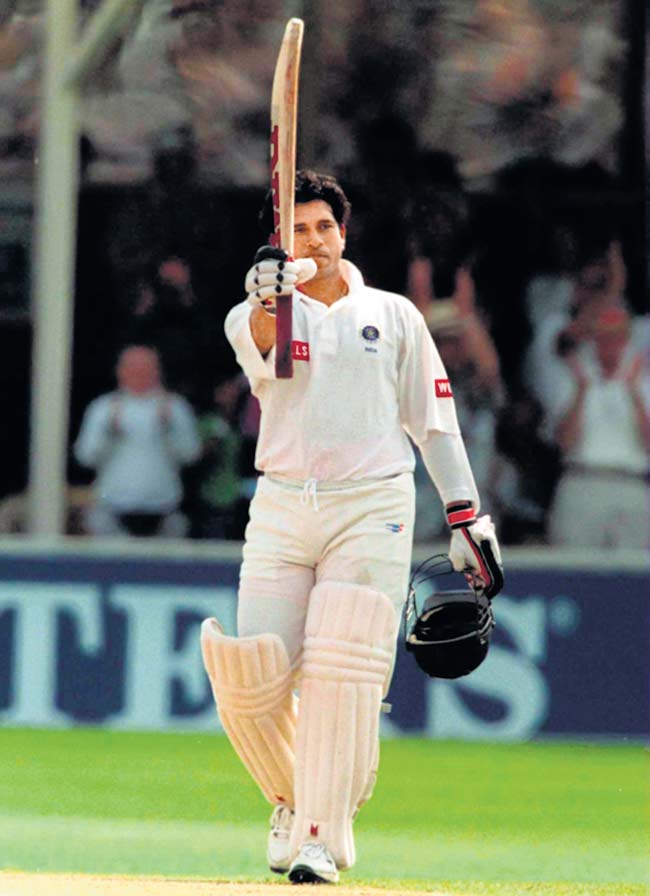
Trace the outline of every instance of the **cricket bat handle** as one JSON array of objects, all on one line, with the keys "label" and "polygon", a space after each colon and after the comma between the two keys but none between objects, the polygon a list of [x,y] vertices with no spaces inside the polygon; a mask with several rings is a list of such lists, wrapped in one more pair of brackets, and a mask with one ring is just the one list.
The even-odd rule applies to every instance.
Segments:
[{"label": "cricket bat handle", "polygon": [[[285,295],[276,296],[276,345],[275,374],[277,379],[291,379],[293,375],[292,343],[293,317],[293,298],[291,294]],[[281,246],[275,245],[271,247],[265,247],[260,251],[265,253],[265,257],[272,257],[285,260],[289,255]],[[272,236],[272,243],[277,243],[277,233]]]},{"label": "cricket bat handle", "polygon": [[282,379],[288,379],[292,377],[293,373],[292,342],[292,295],[279,295],[276,300],[276,358],[275,367],[276,377]]},{"label": "cricket bat handle", "polygon": [[[276,298],[276,351],[275,370],[277,378],[288,379],[292,377],[293,373],[292,342],[292,294],[284,295],[280,294]],[[289,256],[283,248],[275,246],[263,246],[257,252],[254,259],[255,264],[267,259],[274,259],[285,262]]]}]

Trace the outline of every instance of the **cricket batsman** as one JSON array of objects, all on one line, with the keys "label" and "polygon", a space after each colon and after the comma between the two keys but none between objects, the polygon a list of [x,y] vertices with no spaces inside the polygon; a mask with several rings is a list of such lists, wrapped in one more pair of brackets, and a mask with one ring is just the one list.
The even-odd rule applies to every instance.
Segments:
[{"label": "cricket batsman", "polygon": [[[416,444],[444,505],[451,532],[449,559],[492,598],[502,583],[499,545],[489,516],[478,517],[479,498],[458,425],[451,385],[422,315],[406,297],[366,286],[358,268],[343,258],[351,204],[335,178],[310,171],[298,171],[295,189],[294,256],[263,246],[245,279],[247,298],[228,312],[225,331],[263,411],[255,462],[260,474],[246,530],[238,600],[238,637],[226,636],[215,618],[202,625],[202,650],[218,711],[231,743],[273,808],[267,855],[270,867],[296,883],[334,882],[356,862],[352,820],[373,791],[379,760],[379,715],[393,671],[398,630],[410,573],[414,517],[413,448]],[[275,296],[289,292],[293,295],[293,378],[275,378]],[[270,194],[261,215],[268,234],[273,230]]]}]

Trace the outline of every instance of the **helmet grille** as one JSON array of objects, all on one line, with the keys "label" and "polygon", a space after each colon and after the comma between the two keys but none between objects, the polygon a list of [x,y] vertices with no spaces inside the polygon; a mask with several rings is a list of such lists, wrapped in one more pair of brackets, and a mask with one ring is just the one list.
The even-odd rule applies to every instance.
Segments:
[{"label": "helmet grille", "polygon": [[450,570],[434,557],[425,563],[424,567],[413,576],[404,617],[405,627],[405,646],[414,656],[418,665],[428,676],[446,679],[454,679],[468,674],[478,667],[487,655],[494,618],[489,600],[483,593],[474,591],[466,587],[462,590],[450,591],[432,591],[423,603],[422,611],[418,614],[415,593],[415,584],[435,586],[441,577],[449,574]]}]

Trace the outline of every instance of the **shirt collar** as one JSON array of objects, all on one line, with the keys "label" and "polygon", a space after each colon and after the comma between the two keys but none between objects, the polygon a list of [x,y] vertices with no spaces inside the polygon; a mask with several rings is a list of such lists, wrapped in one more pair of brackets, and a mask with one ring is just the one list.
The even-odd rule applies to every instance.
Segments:
[{"label": "shirt collar", "polygon": [[348,286],[349,291],[347,298],[351,295],[364,287],[364,282],[363,277],[359,269],[351,262],[346,259],[342,259],[341,271],[342,275]]},{"label": "shirt collar", "polygon": [[[362,289],[365,284],[360,270],[351,262],[346,259],[341,259],[341,274],[348,287],[348,291],[347,295],[341,297],[338,301],[343,301],[348,299],[355,293]],[[318,301],[312,299],[298,287],[298,292],[300,296],[301,300]]]}]

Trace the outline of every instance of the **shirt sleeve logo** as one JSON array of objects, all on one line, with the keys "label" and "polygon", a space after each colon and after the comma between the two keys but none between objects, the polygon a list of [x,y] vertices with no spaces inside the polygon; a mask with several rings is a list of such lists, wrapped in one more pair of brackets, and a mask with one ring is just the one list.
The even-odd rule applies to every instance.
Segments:
[{"label": "shirt sleeve logo", "polygon": [[435,379],[435,391],[436,397],[441,398],[449,398],[453,397],[453,394],[450,382],[448,379]]},{"label": "shirt sleeve logo", "polygon": [[293,340],[292,343],[292,359],[298,361],[309,361],[310,359],[309,343],[301,341]]}]

